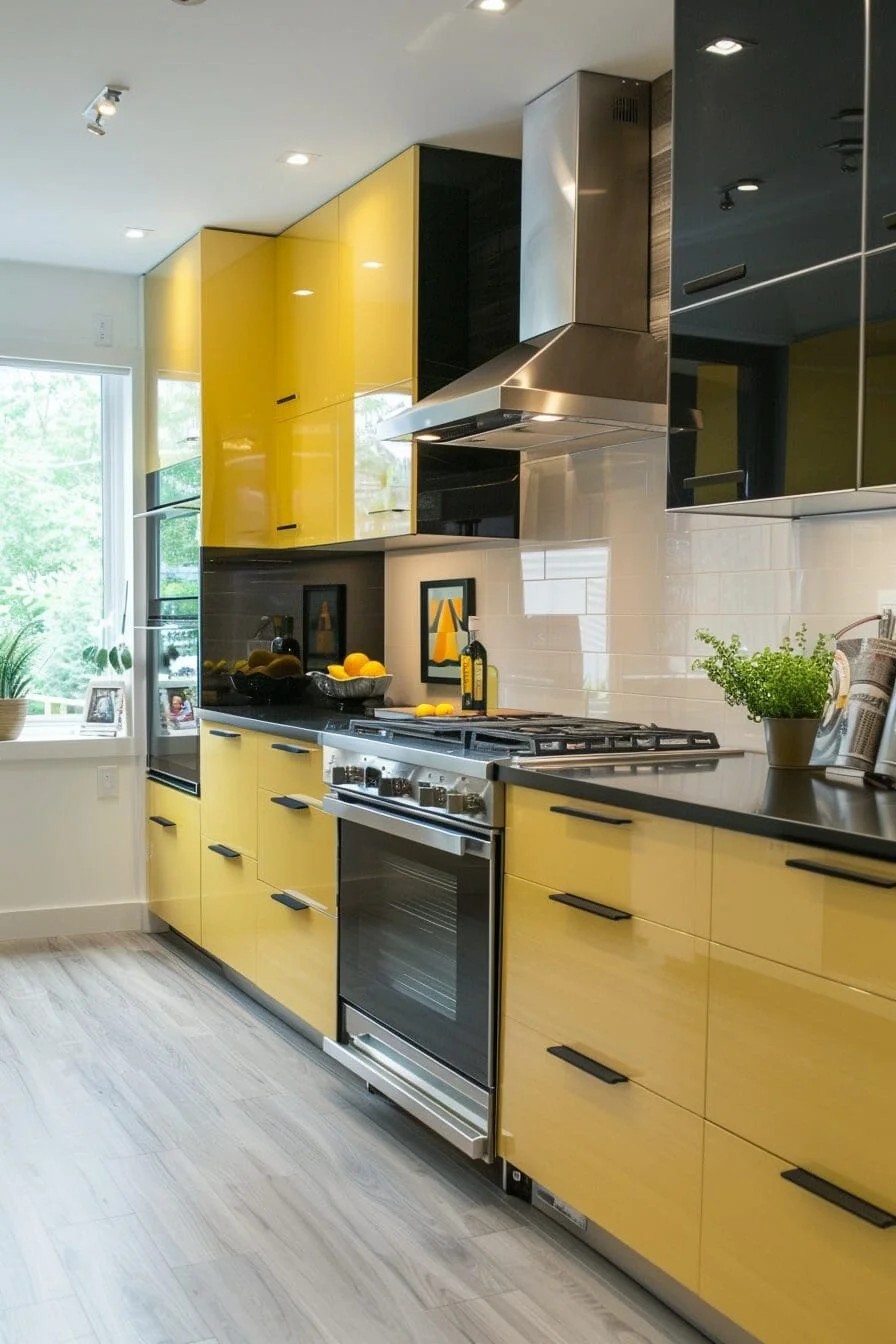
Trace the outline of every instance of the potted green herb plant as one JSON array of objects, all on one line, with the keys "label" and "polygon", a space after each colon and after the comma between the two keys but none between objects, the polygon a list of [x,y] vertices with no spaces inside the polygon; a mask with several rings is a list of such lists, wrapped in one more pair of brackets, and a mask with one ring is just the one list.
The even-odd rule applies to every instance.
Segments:
[{"label": "potted green herb plant", "polygon": [[792,638],[786,635],[777,649],[767,648],[750,654],[736,634],[726,641],[705,630],[698,630],[697,637],[713,651],[693,663],[694,670],[704,670],[709,680],[722,689],[726,703],[745,708],[750,719],[763,722],[769,762],[772,767],[803,768],[808,766],[817,729],[827,698],[833,655],[829,637],[820,634],[810,650],[804,623]]},{"label": "potted green herb plant", "polygon": [[28,705],[27,697],[33,678],[32,667],[40,646],[39,627],[32,621],[0,635],[0,741],[9,741],[18,738],[24,728]]}]

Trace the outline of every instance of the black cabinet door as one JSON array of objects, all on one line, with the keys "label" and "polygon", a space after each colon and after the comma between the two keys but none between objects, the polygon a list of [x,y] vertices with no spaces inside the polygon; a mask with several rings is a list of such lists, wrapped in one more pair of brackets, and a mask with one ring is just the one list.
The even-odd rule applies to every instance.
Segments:
[{"label": "black cabinet door", "polygon": [[693,507],[851,489],[857,485],[861,262],[857,259],[830,265],[672,315],[670,341],[670,414],[668,508]]},{"label": "black cabinet door", "polygon": [[896,83],[892,67],[896,58],[896,6],[892,0],[870,0],[870,98],[868,128],[868,188],[867,247],[872,248],[896,243]]},{"label": "black cabinet door", "polygon": [[[861,248],[861,217],[865,18],[863,0],[706,0],[704,0],[679,0],[676,9],[674,104],[672,310],[697,301],[852,254]],[[705,49],[719,38],[737,39],[742,48],[730,55],[716,55]],[[893,0],[879,0],[880,9],[893,8]],[[881,81],[891,76],[881,67]]]},{"label": "black cabinet door", "polygon": [[862,468],[862,484],[869,486],[896,486],[896,247],[870,254],[867,258],[866,303],[867,307],[865,361],[865,405]]}]

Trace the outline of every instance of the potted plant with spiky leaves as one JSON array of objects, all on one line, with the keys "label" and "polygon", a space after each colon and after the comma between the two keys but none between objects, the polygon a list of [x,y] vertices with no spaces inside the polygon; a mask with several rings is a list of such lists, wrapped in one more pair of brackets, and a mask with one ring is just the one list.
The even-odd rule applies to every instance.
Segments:
[{"label": "potted plant with spiky leaves", "polygon": [[24,728],[28,705],[27,695],[33,680],[33,666],[40,647],[40,629],[35,622],[31,621],[0,634],[0,740],[9,741],[18,738]]}]

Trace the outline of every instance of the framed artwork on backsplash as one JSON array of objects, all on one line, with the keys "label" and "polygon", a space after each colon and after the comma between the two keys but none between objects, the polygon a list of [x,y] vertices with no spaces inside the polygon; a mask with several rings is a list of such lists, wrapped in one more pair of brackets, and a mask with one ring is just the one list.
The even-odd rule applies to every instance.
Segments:
[{"label": "framed artwork on backsplash", "polygon": [[475,579],[425,581],[421,583],[420,613],[421,617],[420,649],[421,663],[420,680],[425,683],[439,683],[460,684],[460,654],[467,641],[466,629],[468,617],[475,612]]},{"label": "framed artwork on backsplash", "polygon": [[347,653],[346,642],[346,584],[303,586],[303,637],[302,642],[306,670],[326,670],[329,664],[342,663]]}]

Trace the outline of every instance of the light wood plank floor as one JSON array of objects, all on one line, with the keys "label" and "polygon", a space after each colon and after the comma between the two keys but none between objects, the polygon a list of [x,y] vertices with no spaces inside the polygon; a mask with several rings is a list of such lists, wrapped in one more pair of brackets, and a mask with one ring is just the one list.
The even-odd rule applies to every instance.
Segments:
[{"label": "light wood plank floor", "polygon": [[507,1199],[486,1176],[345,1072],[169,939],[143,934],[0,944],[0,1344],[588,1344],[698,1344],[700,1338],[612,1268],[521,1203]]}]

